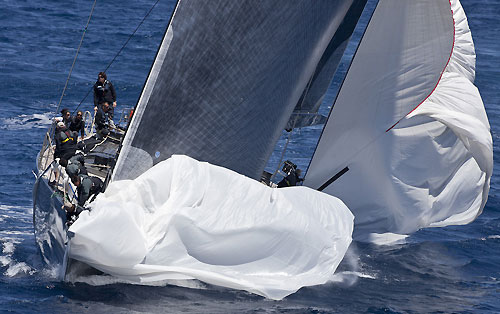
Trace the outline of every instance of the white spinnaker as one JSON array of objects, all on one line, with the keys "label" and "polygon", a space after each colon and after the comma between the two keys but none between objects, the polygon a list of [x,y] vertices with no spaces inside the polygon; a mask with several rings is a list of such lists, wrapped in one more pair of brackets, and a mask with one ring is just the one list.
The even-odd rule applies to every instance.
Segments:
[{"label": "white spinnaker", "polygon": [[357,51],[324,130],[305,179],[305,185],[318,189],[347,165],[349,171],[322,190],[342,199],[355,214],[355,233],[360,239],[370,233],[392,233],[407,234],[424,227],[469,223],[481,213],[487,199],[492,168],[492,140],[483,103],[477,89],[473,84],[475,67],[475,52],[465,14],[458,0],[422,1],[380,0]]},{"label": "white spinnaker", "polygon": [[271,188],[228,169],[197,161],[186,156],[175,155],[156,165],[134,180],[123,180],[111,182],[104,194],[100,194],[92,204],[92,210],[81,213],[77,221],[68,229],[75,235],[71,238],[70,257],[84,262],[102,271],[120,278],[146,284],[165,280],[196,279],[212,284],[245,290],[274,299],[280,299],[296,291],[301,287],[322,284],[330,280],[349,247],[353,226],[353,216],[347,207],[338,198],[304,187],[294,187],[279,189]]}]

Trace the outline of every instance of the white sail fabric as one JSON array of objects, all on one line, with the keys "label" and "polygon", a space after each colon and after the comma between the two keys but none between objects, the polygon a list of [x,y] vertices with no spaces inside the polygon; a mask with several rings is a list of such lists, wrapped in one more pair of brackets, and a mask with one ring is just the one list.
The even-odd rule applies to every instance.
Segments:
[{"label": "white sail fabric", "polygon": [[353,226],[353,216],[343,202],[332,196],[304,187],[274,189],[230,170],[192,159],[186,156],[175,155],[169,159],[158,164],[134,180],[115,181],[110,184],[104,194],[99,195],[92,204],[92,212],[84,211],[68,231],[74,234],[71,240],[69,256],[119,278],[145,283],[173,279],[198,279],[211,284],[246,290],[273,299],[280,299],[305,286],[322,284],[330,279],[350,245]]},{"label": "white sail fabric", "polygon": [[[305,178],[305,185],[315,188],[323,187],[323,191],[341,198],[355,214],[355,236],[361,238],[371,233],[390,233],[407,234],[424,227],[464,224],[474,220],[481,212],[487,199],[492,168],[492,140],[483,103],[477,89],[473,84],[475,67],[475,51],[464,12],[458,0],[381,0],[375,10],[337,98]],[[346,167],[350,169],[333,183],[330,179]]]}]

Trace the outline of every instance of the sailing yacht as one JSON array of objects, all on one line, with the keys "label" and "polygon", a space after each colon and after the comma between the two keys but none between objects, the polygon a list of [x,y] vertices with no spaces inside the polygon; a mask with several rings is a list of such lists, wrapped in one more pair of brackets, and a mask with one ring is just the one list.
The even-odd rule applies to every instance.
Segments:
[{"label": "sailing yacht", "polygon": [[[228,181],[233,172],[246,178],[234,181],[253,192],[284,128],[305,126],[297,117],[302,113],[316,114],[366,2],[361,0],[291,2],[283,0],[262,2],[221,0],[208,2],[179,0],[175,8],[131,120],[124,133],[111,137],[91,163],[104,159],[104,166],[94,173],[109,182],[108,191],[67,231],[62,200],[73,187],[64,181],[54,189],[48,185],[53,168],[49,135],[38,157],[34,194],[34,220],[36,237],[46,262],[63,263],[62,276],[67,272],[72,261],[79,261],[117,277],[140,282],[176,279],[198,279],[206,282],[249,291],[278,300],[304,286],[324,283],[335,270],[350,242],[349,215],[344,214],[343,203],[354,213],[354,236],[359,239],[370,240],[410,234],[421,228],[468,223],[477,217],[486,203],[492,171],[492,141],[484,106],[474,82],[475,52],[465,14],[458,0],[380,0],[377,4],[332,107],[300,190],[293,190],[298,200],[307,199],[313,208],[326,195],[332,196],[341,224],[324,224],[327,211],[311,211],[310,215],[329,232],[326,242],[311,236],[304,248],[322,244],[316,250],[333,252],[305,262],[299,249],[284,253],[280,241],[267,250],[248,249],[244,259],[214,257],[212,250],[191,247],[180,231],[199,222],[169,219],[167,228],[156,220],[139,231],[130,241],[143,237],[147,243],[134,252],[125,241],[117,243],[105,237],[92,242],[91,235],[100,219],[109,219],[102,206],[111,206],[124,215],[112,216],[124,224],[105,224],[109,232],[121,234],[123,225],[139,226],[158,210],[156,197],[165,201],[163,193],[154,188],[166,180],[197,189],[183,181],[186,173],[216,173]],[[237,246],[219,247],[217,243],[243,243],[253,237],[233,238],[235,242],[207,236],[219,232],[208,226],[192,236],[214,250],[236,250]],[[131,208],[125,204],[134,200],[119,190],[151,197],[150,201],[138,202],[145,212],[129,221]],[[272,258],[293,266],[295,262],[304,263],[283,277]],[[244,228],[263,234],[262,229],[247,223]],[[340,234],[336,252],[329,240]],[[132,257],[125,264],[119,259],[132,251]],[[197,262],[181,264],[194,256]],[[198,208],[203,200],[189,205]],[[252,209],[235,212],[247,215]],[[221,193],[221,203],[229,197]],[[265,199],[271,203],[278,198],[269,197]],[[259,221],[255,216],[245,223]],[[258,192],[250,195],[275,195]],[[234,221],[223,220],[236,228]]]}]

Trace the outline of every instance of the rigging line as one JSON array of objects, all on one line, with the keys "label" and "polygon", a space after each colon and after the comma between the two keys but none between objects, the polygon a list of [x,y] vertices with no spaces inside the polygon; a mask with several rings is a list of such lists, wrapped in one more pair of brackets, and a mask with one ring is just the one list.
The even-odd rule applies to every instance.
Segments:
[{"label": "rigging line", "polygon": [[74,67],[80,50],[89,24],[92,17],[93,13],[96,3],[97,0],[94,0],[88,19],[81,38],[78,48],[76,53],[71,67],[60,98],[59,102],[57,106],[56,113],[58,112],[64,96]]},{"label": "rigging line", "polygon": [[[156,1],[146,14],[138,25],[119,50],[115,55],[113,58],[102,72],[106,72],[110,67],[119,55],[127,45],[128,43],[135,34],[137,31],[147,18],[158,3],[161,0],[156,0]],[[73,114],[77,111],[80,106],[85,100],[93,89],[93,84],[92,87],[91,87],[73,112]]]},{"label": "rigging line", "polygon": [[[270,179],[272,182],[272,180],[275,176],[281,167],[284,155],[287,149],[287,147],[291,139],[291,136],[294,129],[297,121],[298,121],[298,115],[295,115],[295,117],[292,126],[292,130],[289,132],[287,140],[281,154],[280,159],[280,160],[276,169]],[[299,105],[299,110],[302,109],[302,106],[306,98],[308,92],[312,83],[314,76],[316,72],[316,67],[315,69],[309,80],[304,93],[303,96],[302,100]],[[294,110],[295,112],[295,107]]]}]

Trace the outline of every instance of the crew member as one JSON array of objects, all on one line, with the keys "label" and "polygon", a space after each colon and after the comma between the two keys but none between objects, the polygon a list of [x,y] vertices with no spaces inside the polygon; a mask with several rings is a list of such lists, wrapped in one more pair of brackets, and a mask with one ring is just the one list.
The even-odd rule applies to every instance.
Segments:
[{"label": "crew member", "polygon": [[71,114],[69,110],[70,109],[65,108],[61,110],[62,120],[61,120],[68,128],[71,121]]},{"label": "crew member", "polygon": [[278,184],[278,188],[293,186],[296,186],[297,184],[298,183],[304,181],[302,180],[304,179],[300,178],[301,170],[299,169],[292,169],[287,176],[282,179]]},{"label": "crew member", "polygon": [[116,100],[116,92],[113,84],[109,81],[107,79],[106,73],[102,72],[98,73],[98,78],[94,86],[94,102],[95,110],[98,110],[98,105],[102,104],[107,101],[110,105],[110,119],[113,119],[114,113],[114,109],[117,105]]},{"label": "crew member", "polygon": [[84,206],[88,199],[92,196],[94,197],[91,201],[102,191],[103,185],[102,180],[96,177],[83,175],[77,175],[72,177],[71,178],[72,182],[77,188],[77,195],[78,201],[77,205],[65,203],[64,208],[67,212],[68,222],[72,216],[76,215],[77,217],[82,211],[86,209]]},{"label": "crew member", "polygon": [[69,159],[69,160],[62,158],[59,160],[59,164],[65,168],[67,173],[70,178],[76,175],[82,174],[84,175],[88,175],[87,169],[86,168],[84,164],[84,155],[81,153],[79,153],[74,156]]},{"label": "crew member", "polygon": [[108,102],[104,102],[98,110],[95,116],[96,132],[99,139],[106,137],[109,133],[109,129],[111,125],[110,120],[109,111],[110,107]]},{"label": "crew member", "polygon": [[77,132],[77,135],[79,131],[83,140],[85,133],[85,123],[83,120],[83,115],[82,111],[78,111],[76,115],[71,118],[71,121],[69,127],[70,130],[73,131]]},{"label": "crew member", "polygon": [[75,132],[72,132],[66,128],[64,122],[57,122],[55,137],[56,147],[54,154],[54,158],[63,158],[68,159],[75,155],[76,151],[76,137],[79,135]]}]

